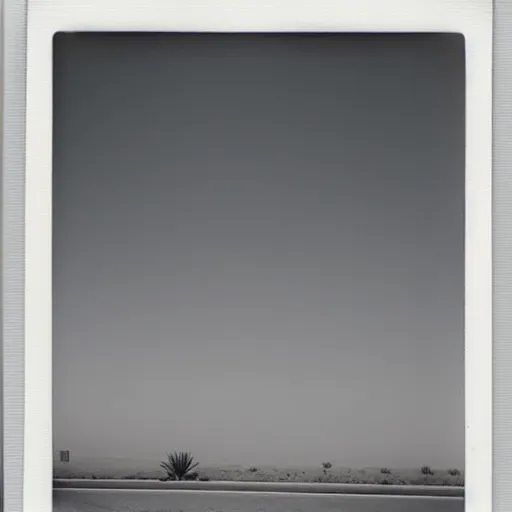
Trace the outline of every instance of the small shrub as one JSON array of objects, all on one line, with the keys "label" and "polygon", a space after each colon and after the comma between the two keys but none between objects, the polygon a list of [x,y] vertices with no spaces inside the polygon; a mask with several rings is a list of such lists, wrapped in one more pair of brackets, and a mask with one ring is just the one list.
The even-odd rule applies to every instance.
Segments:
[{"label": "small shrub", "polygon": [[183,479],[186,480],[197,480],[199,475],[198,474],[197,472],[192,472],[185,475],[184,475]]},{"label": "small shrub", "polygon": [[391,485],[391,481],[387,480],[388,479],[383,479],[380,483],[383,485]]},{"label": "small shrub", "polygon": [[194,464],[194,460],[191,454],[187,452],[176,452],[167,455],[168,459],[166,462],[161,462],[160,466],[166,471],[169,480],[183,480],[186,476],[190,474],[193,469],[199,465],[196,461]]},{"label": "small shrub", "polygon": [[387,468],[381,468],[380,472],[383,474],[389,474],[392,472]]},{"label": "small shrub", "polygon": [[258,471],[258,468],[254,467],[250,467],[252,468],[249,468],[249,471],[252,473],[254,473]]},{"label": "small shrub", "polygon": [[460,471],[458,469],[452,468],[454,469],[449,469],[448,472],[451,476],[458,476],[460,475]]},{"label": "small shrub", "polygon": [[328,461],[324,462],[322,462],[323,471],[325,475],[327,475],[327,471],[332,467],[332,464]]},{"label": "small shrub", "polygon": [[199,481],[204,482],[206,482],[210,480],[210,478],[206,476],[200,476],[199,479]]},{"label": "small shrub", "polygon": [[423,475],[433,475],[434,473],[430,467],[431,466],[424,465],[426,466],[422,466],[421,471]]}]

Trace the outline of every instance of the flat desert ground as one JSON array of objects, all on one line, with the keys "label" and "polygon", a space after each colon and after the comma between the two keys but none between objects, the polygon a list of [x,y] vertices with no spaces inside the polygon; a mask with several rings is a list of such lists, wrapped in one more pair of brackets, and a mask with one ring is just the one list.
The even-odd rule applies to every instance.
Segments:
[{"label": "flat desert ground", "polygon": [[[464,470],[432,468],[432,474],[423,474],[421,467],[408,469],[378,468],[362,468],[358,469],[336,466],[324,470],[320,462],[317,467],[262,467],[222,466],[216,467],[199,465],[194,471],[199,475],[197,479],[205,481],[287,482],[341,483],[362,484],[407,485],[433,485],[464,486]],[[165,475],[158,460],[148,461],[120,459],[74,458],[68,463],[54,461],[54,478],[101,479],[163,479]]]}]

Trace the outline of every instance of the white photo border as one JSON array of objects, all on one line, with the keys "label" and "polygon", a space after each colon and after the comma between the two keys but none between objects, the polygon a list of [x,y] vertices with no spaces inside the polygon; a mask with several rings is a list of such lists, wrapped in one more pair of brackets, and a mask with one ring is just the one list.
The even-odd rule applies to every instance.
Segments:
[{"label": "white photo border", "polygon": [[467,512],[491,512],[492,505],[492,174],[492,0],[361,0],[356,3],[349,0],[276,0],[271,3],[258,0],[206,0],[200,3],[176,0],[31,0],[28,5],[27,40],[25,210],[25,406],[23,500],[24,512],[52,512],[52,334],[51,330],[52,132],[52,91],[53,35],[59,31],[242,32],[456,32],[464,35],[466,47],[466,120],[465,345],[466,441],[465,504]]}]

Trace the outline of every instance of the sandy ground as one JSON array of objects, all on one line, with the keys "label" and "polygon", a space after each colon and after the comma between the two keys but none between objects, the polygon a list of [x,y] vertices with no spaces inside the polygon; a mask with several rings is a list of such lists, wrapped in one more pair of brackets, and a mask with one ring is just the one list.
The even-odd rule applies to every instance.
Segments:
[{"label": "sandy ground", "polygon": [[[247,467],[235,466],[215,467],[199,466],[195,469],[199,480],[224,481],[283,482],[349,483],[357,484],[418,485],[439,485],[464,486],[464,474],[461,470],[459,475],[447,469],[432,469],[433,475],[426,475],[422,473],[421,468],[414,469],[370,468],[355,469],[334,466],[324,470],[320,465],[316,468],[301,468]],[[132,461],[125,459],[75,459],[69,463],[54,462],[54,478],[130,479],[160,479],[165,476],[163,470],[159,466],[160,461]]]}]

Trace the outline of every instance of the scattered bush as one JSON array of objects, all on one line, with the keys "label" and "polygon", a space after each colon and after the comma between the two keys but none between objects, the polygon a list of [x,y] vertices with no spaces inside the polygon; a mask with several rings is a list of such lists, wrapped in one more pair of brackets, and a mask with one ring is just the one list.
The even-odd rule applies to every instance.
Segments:
[{"label": "scattered bush", "polygon": [[193,469],[199,465],[196,461],[195,464],[192,455],[188,452],[175,452],[171,454],[167,454],[168,460],[165,462],[161,462],[160,466],[166,471],[169,480],[183,480],[186,476],[190,474]]},{"label": "scattered bush", "polygon": [[204,482],[206,482],[210,480],[210,478],[206,476],[200,476],[199,479],[199,481]]},{"label": "scattered bush", "polygon": [[391,471],[387,468],[381,468],[380,472],[383,474],[391,474]]},{"label": "scattered bush", "polygon": [[423,475],[434,475],[434,473],[430,467],[431,466],[424,465],[426,466],[422,466],[421,471]]},{"label": "scattered bush", "polygon": [[252,473],[254,473],[258,471],[258,468],[254,467],[252,467],[248,470]]},{"label": "scattered bush", "polygon": [[449,469],[448,472],[451,476],[458,476],[460,475],[460,471],[458,469],[452,468],[454,469]]},{"label": "scattered bush", "polygon": [[324,473],[326,473],[328,469],[331,469],[332,467],[332,466],[331,462],[327,461],[326,462],[322,462],[322,466],[324,470]]}]

